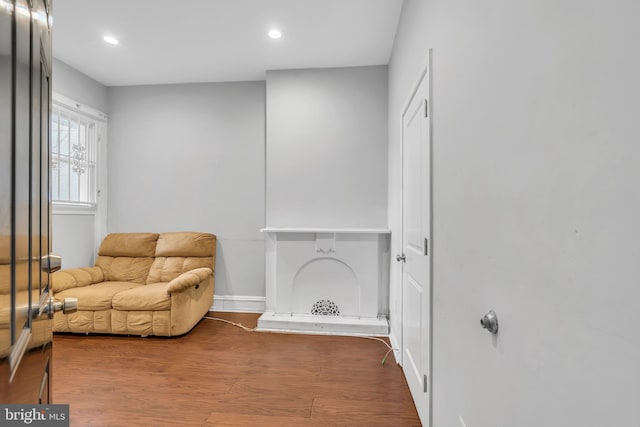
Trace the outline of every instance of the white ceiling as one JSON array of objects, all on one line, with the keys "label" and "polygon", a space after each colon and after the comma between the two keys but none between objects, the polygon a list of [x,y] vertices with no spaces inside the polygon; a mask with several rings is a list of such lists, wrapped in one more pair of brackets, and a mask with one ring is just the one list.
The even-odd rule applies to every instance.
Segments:
[{"label": "white ceiling", "polygon": [[[265,80],[265,70],[388,64],[403,0],[101,0],[55,0],[53,12],[53,52],[55,57],[108,86],[194,82]],[[267,38],[268,29],[278,27],[284,33],[280,40]],[[121,41],[119,46],[108,46],[101,38],[109,33]]]}]

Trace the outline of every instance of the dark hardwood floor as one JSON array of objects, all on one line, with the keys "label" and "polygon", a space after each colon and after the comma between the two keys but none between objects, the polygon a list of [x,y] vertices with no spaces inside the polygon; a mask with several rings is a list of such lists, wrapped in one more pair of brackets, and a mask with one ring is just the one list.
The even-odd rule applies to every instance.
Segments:
[{"label": "dark hardwood floor", "polygon": [[[57,334],[54,339],[53,403],[69,403],[71,426],[399,426],[421,426],[401,369],[390,354],[384,366],[380,363],[388,348],[380,342],[352,337],[296,335],[247,332],[229,324],[203,319],[188,335],[171,338]],[[258,314],[209,313],[251,327],[255,327]]]}]

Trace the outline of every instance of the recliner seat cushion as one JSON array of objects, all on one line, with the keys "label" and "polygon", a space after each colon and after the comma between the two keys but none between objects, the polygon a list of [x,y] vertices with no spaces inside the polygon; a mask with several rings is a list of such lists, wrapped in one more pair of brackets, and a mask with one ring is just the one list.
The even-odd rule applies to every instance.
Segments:
[{"label": "recliner seat cushion", "polygon": [[107,310],[112,308],[112,300],[114,295],[120,292],[135,288],[145,286],[131,282],[109,281],[82,287],[66,290],[55,294],[56,300],[62,300],[66,297],[73,297],[78,299],[78,310]]},{"label": "recliner seat cushion", "polygon": [[114,295],[112,299],[112,308],[118,310],[144,310],[148,311],[167,310],[171,309],[171,298],[167,291],[167,283],[157,283],[143,286],[142,286],[119,292]]}]

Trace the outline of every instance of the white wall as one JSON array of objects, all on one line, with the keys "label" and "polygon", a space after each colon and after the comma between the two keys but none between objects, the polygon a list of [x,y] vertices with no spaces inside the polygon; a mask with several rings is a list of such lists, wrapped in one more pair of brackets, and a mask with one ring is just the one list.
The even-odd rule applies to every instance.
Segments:
[{"label": "white wall", "polygon": [[[468,427],[637,426],[640,418],[640,285],[640,251],[639,132],[636,119],[640,114],[640,52],[638,48],[640,3],[631,0],[595,1],[489,1],[405,0],[389,70],[389,219],[394,232],[393,247],[398,252],[401,112],[421,71],[429,47],[433,48],[432,88],[434,205],[433,426],[458,427],[460,414]],[[479,318],[490,309],[497,311],[501,329],[496,340],[479,327]],[[393,265],[391,311],[398,313],[398,273]],[[400,319],[393,317],[395,331]]]},{"label": "white wall", "polygon": [[243,82],[119,87],[109,88],[109,195],[108,232],[127,232],[148,231],[155,232],[191,230],[214,233],[218,238],[215,295],[264,296],[264,241],[259,229],[264,226],[265,82]]},{"label": "white wall", "polygon": [[54,58],[52,74],[52,89],[54,93],[61,94],[73,100],[81,103],[103,112],[108,113],[108,106],[107,87],[88,76],[65,63],[59,60]]},{"label": "white wall", "polygon": [[80,267],[85,267],[94,265],[97,248],[100,242],[96,242],[95,215],[65,214],[58,214],[54,213],[52,217],[52,232],[53,236],[52,249],[55,254],[62,256],[62,264],[64,269]]},{"label": "white wall", "polygon": [[268,226],[277,227],[387,227],[387,160],[387,66],[382,66],[273,71],[267,72],[267,188],[266,221]]},{"label": "white wall", "polygon": [[[62,256],[62,262],[63,268],[83,267],[93,265],[97,248],[95,224],[95,215],[82,215],[62,213],[54,207],[54,212],[52,216],[52,249],[55,254]],[[107,88],[103,85],[59,60],[54,59],[52,73],[52,89],[54,93],[62,95],[74,101],[106,113],[108,108]],[[103,196],[107,194],[102,191]]]}]

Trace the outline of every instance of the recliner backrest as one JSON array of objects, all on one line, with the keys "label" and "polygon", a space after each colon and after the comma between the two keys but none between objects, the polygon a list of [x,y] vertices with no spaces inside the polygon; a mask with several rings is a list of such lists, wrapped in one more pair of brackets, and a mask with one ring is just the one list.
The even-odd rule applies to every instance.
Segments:
[{"label": "recliner backrest", "polygon": [[151,266],[146,283],[149,284],[161,282],[168,282],[185,272],[202,267],[207,267],[214,270],[216,251],[216,236],[208,233],[190,232],[170,232],[160,234],[155,249],[155,258]]},{"label": "recliner backrest", "polygon": [[113,233],[106,236],[100,246],[97,259],[95,265],[103,270],[106,281],[124,281],[145,284],[149,275],[150,268],[154,262],[154,255],[159,234],[155,233]]}]

